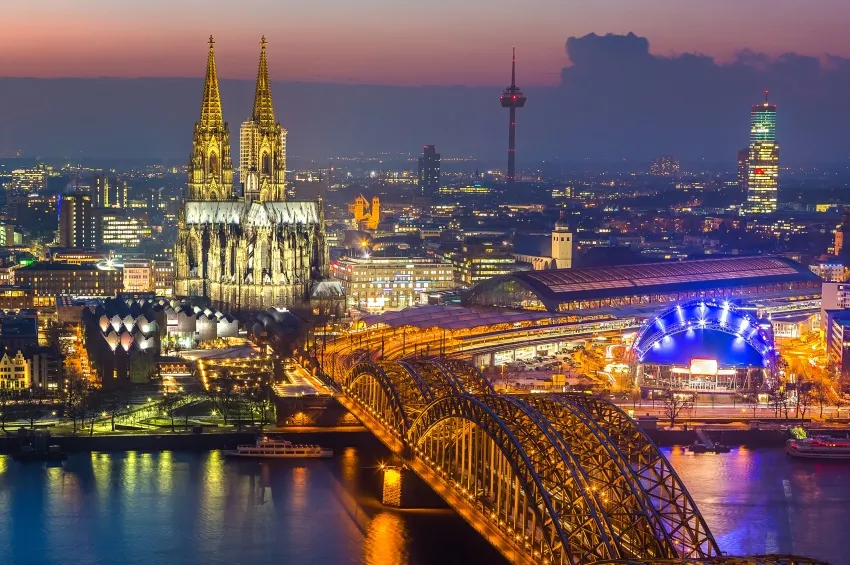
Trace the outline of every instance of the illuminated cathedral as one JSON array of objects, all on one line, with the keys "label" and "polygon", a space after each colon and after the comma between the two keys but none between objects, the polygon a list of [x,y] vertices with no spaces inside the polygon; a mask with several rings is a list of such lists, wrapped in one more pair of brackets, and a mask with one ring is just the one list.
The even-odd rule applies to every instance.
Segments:
[{"label": "illuminated cathedral", "polygon": [[214,42],[211,36],[200,119],[195,125],[192,153],[189,165],[186,197],[178,217],[178,236],[175,248],[175,294],[179,296],[206,296],[215,307],[225,310],[263,310],[273,307],[286,307],[305,302],[309,299],[314,282],[327,277],[327,252],[322,201],[285,201],[286,131],[275,118],[266,57],[266,41],[263,37],[252,115],[240,128],[240,170],[241,196],[235,192],[229,128],[223,117],[214,53]]}]

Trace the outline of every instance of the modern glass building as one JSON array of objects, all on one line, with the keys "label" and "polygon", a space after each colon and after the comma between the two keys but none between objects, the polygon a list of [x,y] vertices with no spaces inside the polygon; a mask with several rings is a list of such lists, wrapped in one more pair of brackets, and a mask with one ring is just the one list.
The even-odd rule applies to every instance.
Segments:
[{"label": "modern glass building", "polygon": [[776,211],[777,207],[778,188],[779,146],[776,142],[776,105],[769,103],[766,92],[764,103],[751,106],[751,124],[749,152],[747,162],[747,202],[746,211],[752,213],[771,213]]}]

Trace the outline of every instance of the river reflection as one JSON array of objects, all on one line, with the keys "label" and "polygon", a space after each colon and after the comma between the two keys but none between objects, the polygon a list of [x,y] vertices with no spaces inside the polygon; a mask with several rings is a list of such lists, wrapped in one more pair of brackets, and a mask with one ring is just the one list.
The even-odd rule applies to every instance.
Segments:
[{"label": "river reflection", "polygon": [[[76,454],[61,466],[23,465],[0,455],[0,564],[43,565],[84,565],[267,564],[461,565],[505,563],[488,544],[450,510],[387,510],[374,497],[377,476],[373,460],[354,449],[344,449],[331,461],[226,461],[221,453],[141,452]],[[692,455],[676,448],[667,453],[693,495],[724,550],[731,553],[795,552],[831,560],[834,564],[850,563],[843,553],[847,511],[850,504],[850,464],[789,461],[780,450],[750,451],[742,448],[725,455]]]},{"label": "river reflection", "polygon": [[850,462],[834,461],[815,462],[788,458],[782,449],[751,450],[743,447],[735,449],[729,454],[692,454],[679,447],[664,451],[692,495],[722,550],[732,554],[794,553],[827,560],[837,565],[850,563],[847,546],[850,527]]}]

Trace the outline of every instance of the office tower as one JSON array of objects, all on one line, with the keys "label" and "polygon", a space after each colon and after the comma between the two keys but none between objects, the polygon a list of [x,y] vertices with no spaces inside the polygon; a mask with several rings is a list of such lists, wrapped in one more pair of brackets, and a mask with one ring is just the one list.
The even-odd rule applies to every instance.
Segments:
[{"label": "office tower", "polygon": [[775,212],[777,207],[779,146],[776,141],[776,105],[769,103],[766,91],[764,103],[752,106],[751,113],[751,123],[750,142],[747,167],[747,211],[751,213],[768,213]]},{"label": "office tower", "polygon": [[515,74],[515,50],[514,48],[512,59],[512,72],[511,85],[504,90],[500,98],[501,107],[509,108],[509,133],[508,166],[506,180],[511,184],[515,179],[515,137],[516,115],[516,108],[523,108],[526,101],[526,98],[520,89],[516,86]]},{"label": "office tower", "polygon": [[96,171],[93,174],[90,190],[93,200],[93,204],[95,208],[123,208],[127,207],[128,193],[128,186],[126,181],[120,181],[116,179],[110,180],[106,172],[102,171]]},{"label": "office tower", "polygon": [[178,235],[174,250],[175,268],[174,288],[177,296],[207,296],[214,306],[235,310],[264,310],[274,307],[286,307],[309,300],[313,282],[327,276],[327,250],[321,201],[284,202],[285,131],[275,117],[266,62],[266,43],[263,39],[251,122],[259,139],[245,178],[243,195],[240,199],[233,194],[233,166],[230,153],[229,128],[223,117],[214,53],[214,41],[210,38],[207,66],[200,119],[195,125],[187,195],[178,215]]},{"label": "office tower", "polygon": [[421,196],[432,197],[438,194],[440,186],[440,154],[436,152],[435,145],[424,145],[423,156],[419,158],[418,174],[419,192]]},{"label": "office tower", "polygon": [[747,189],[748,166],[749,152],[749,148],[738,150],[737,165],[737,180],[739,188],[743,190]]},{"label": "office tower", "polygon": [[93,211],[92,197],[88,194],[76,192],[61,195],[59,203],[59,226],[60,246],[67,248],[95,248],[98,237],[97,221]]}]

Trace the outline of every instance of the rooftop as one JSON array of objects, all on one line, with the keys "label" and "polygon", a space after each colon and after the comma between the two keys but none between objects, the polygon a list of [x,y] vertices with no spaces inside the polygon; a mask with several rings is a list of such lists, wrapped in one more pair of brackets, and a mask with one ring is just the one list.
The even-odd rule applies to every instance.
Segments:
[{"label": "rooftop", "polygon": [[480,283],[471,293],[471,298],[490,290],[506,281],[514,281],[531,291],[550,309],[557,309],[557,304],[573,301],[636,295],[649,295],[696,289],[715,289],[781,283],[820,283],[821,279],[804,266],[784,257],[770,256],[729,257],[671,262],[616,266],[517,272]]}]

